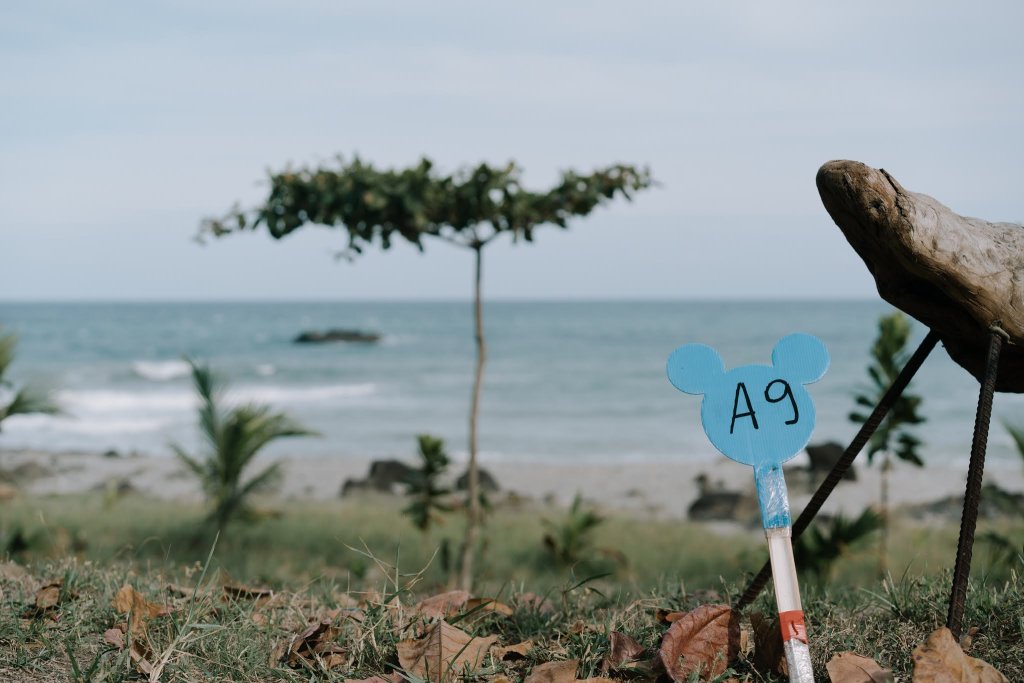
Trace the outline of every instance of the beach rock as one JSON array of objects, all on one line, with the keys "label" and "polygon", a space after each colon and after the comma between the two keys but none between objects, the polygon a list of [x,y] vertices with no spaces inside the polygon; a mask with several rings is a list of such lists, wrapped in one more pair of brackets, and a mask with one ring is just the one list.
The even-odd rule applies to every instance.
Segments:
[{"label": "beach rock", "polygon": [[825,208],[873,275],[880,296],[935,331],[952,359],[980,379],[984,371],[990,325],[997,322],[1009,337],[1001,355],[996,391],[1024,392],[1024,267],[1024,226],[1012,223],[995,223],[959,215],[930,196],[907,191],[888,172],[853,161],[839,160],[826,163],[817,172],[816,183]]},{"label": "beach rock", "polygon": [[325,331],[304,331],[294,338],[293,343],[312,343],[345,342],[374,343],[380,340],[380,334],[349,329],[330,329]]},{"label": "beach rock", "polygon": [[368,475],[365,479],[349,479],[344,482],[339,495],[344,496],[359,492],[373,492],[393,494],[401,492],[401,485],[405,484],[415,471],[412,467],[398,460],[381,460],[371,462]]},{"label": "beach rock", "polygon": [[746,524],[758,520],[759,508],[756,493],[726,490],[722,482],[712,482],[703,472],[695,478],[699,491],[699,497],[689,507],[687,511],[688,518],[693,521],[732,521]]},{"label": "beach rock", "polygon": [[[482,468],[478,468],[479,483],[481,491],[488,493],[494,493],[499,491],[500,487],[494,477],[486,470]],[[465,491],[468,485],[468,471],[457,477],[455,484],[456,489],[460,491]]]},{"label": "beach rock", "polygon": [[[995,484],[985,484],[982,488],[978,514],[980,519],[1018,518],[1024,513],[1024,494],[1005,490]],[[964,505],[964,495],[946,497],[932,502],[908,506],[903,509],[906,514],[915,519],[923,519],[936,518],[953,522],[960,521]]]},{"label": "beach rock", "polygon": [[[832,469],[845,452],[845,447],[837,442],[826,442],[818,444],[810,444],[805,448],[810,460],[809,469],[816,479],[827,475]],[[851,465],[841,479],[852,481],[856,481],[857,477],[854,467]]]}]

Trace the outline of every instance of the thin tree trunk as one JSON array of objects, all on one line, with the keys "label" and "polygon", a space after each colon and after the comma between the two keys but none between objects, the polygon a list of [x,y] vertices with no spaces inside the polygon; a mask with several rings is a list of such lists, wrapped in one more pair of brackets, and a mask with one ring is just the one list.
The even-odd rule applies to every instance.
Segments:
[{"label": "thin tree trunk", "polygon": [[886,450],[881,468],[880,485],[880,512],[881,522],[878,565],[879,575],[883,579],[887,576],[889,567],[888,556],[889,526],[890,522],[889,509],[889,475],[892,468],[891,454]]},{"label": "thin tree trunk", "polygon": [[458,588],[467,591],[471,590],[473,581],[473,567],[480,532],[481,518],[479,487],[479,474],[477,462],[478,442],[478,417],[484,367],[486,360],[486,350],[482,314],[481,273],[482,269],[482,245],[478,245],[474,247],[475,263],[474,296],[474,309],[476,360],[474,380],[469,419],[469,456],[467,484],[467,522],[460,554]]}]

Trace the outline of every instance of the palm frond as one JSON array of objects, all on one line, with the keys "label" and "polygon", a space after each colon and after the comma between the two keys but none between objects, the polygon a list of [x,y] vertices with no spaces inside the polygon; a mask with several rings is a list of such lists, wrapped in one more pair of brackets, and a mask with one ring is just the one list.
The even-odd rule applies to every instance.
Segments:
[{"label": "palm frond", "polygon": [[0,386],[8,385],[4,378],[6,371],[14,359],[14,353],[17,342],[17,338],[15,334],[11,333],[0,334]]},{"label": "palm frond", "polygon": [[37,413],[54,415],[62,413],[59,406],[50,399],[48,394],[32,387],[24,387],[16,391],[10,402],[2,411],[3,418],[12,416]]}]

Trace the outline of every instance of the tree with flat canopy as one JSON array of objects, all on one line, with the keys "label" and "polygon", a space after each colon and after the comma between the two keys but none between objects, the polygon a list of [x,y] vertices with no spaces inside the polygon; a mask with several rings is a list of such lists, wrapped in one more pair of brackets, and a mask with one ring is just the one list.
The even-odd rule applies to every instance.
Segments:
[{"label": "tree with flat canopy", "polygon": [[337,167],[290,169],[269,174],[270,193],[260,205],[246,211],[236,206],[227,215],[202,222],[199,239],[265,228],[277,240],[308,224],[344,229],[348,241],[339,255],[351,259],[373,244],[387,250],[399,238],[423,250],[425,238],[437,239],[469,250],[474,257],[473,308],[476,358],[469,416],[467,499],[467,522],[459,557],[457,585],[466,591],[471,587],[474,563],[482,521],[478,461],[478,415],[486,353],[481,286],[483,249],[507,233],[513,241],[532,241],[537,227],[550,224],[565,229],[572,218],[588,215],[595,208],[620,196],[631,200],[634,193],[653,185],[648,169],[617,164],[585,174],[567,170],[552,188],[538,192],[527,190],[521,185],[521,170],[514,162],[498,167],[482,164],[446,175],[438,172],[427,158],[405,169],[379,169],[356,158],[349,162],[339,158]]}]

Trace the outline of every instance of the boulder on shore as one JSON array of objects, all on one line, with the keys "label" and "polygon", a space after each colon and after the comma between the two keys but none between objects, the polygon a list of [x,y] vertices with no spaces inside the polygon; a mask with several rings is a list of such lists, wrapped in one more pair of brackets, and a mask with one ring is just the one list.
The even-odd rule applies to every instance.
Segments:
[{"label": "boulder on shore", "polygon": [[304,331],[294,338],[293,343],[318,343],[341,342],[374,343],[380,341],[381,335],[377,333],[357,330],[336,328],[323,331]]},{"label": "boulder on shore", "polygon": [[[486,493],[493,493],[498,492],[500,488],[495,478],[486,470],[482,468],[478,468],[479,482],[481,490]],[[465,491],[468,486],[468,470],[458,477],[455,483],[456,490]]]},{"label": "boulder on shore", "polygon": [[353,479],[346,480],[342,486],[340,495],[344,496],[351,493],[368,491],[391,494],[399,493],[398,487],[406,483],[415,471],[412,467],[398,460],[378,460],[371,463],[367,477],[361,480]]}]

